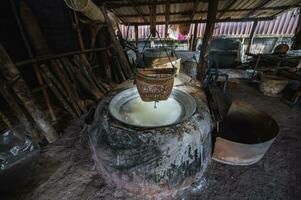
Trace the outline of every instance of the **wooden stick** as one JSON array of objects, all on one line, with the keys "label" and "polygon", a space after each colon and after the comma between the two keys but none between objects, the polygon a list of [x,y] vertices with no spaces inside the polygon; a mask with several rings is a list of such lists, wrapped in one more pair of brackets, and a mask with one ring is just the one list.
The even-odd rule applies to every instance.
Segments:
[{"label": "wooden stick", "polygon": [[[32,58],[34,57],[33,53],[31,49],[23,27],[19,16],[16,8],[14,0],[10,0],[13,10],[15,18],[17,22],[17,24],[20,30],[21,35],[26,47],[27,52],[30,58]],[[56,121],[56,117],[49,98],[46,88],[45,88],[41,90],[44,97],[46,105],[48,109],[50,117],[52,121]],[[33,66],[34,70],[39,86],[40,86],[44,85],[40,72],[37,65],[35,63]],[[23,16],[23,21],[28,32],[28,30],[31,25],[31,24],[29,25],[28,17]]]},{"label": "wooden stick", "polygon": [[208,2],[208,8],[207,21],[204,35],[202,43],[201,51],[198,65],[197,69],[198,69],[197,75],[197,79],[201,81],[202,81],[205,75],[207,69],[206,68],[206,58],[205,58],[208,52],[209,44],[213,34],[216,16],[217,12],[218,4],[218,0],[212,0]]},{"label": "wooden stick", "polygon": [[80,72],[80,69],[79,69],[69,62],[70,61],[66,59],[65,61],[68,66],[79,82],[82,87],[91,94],[94,100],[98,100],[102,98],[103,96],[103,95],[99,90],[94,88],[86,79]]},{"label": "wooden stick", "polygon": [[251,48],[254,38],[255,31],[258,23],[257,19],[255,22],[254,20],[252,27],[250,35],[249,40],[247,47],[246,53],[250,53]]},{"label": "wooden stick", "polygon": [[44,73],[42,73],[42,75],[45,81],[48,85],[57,98],[61,103],[65,109],[67,111],[71,114],[73,118],[77,118],[77,115],[69,105],[67,101],[66,101],[64,97],[59,91],[56,86],[51,79],[51,75],[49,73],[45,64],[44,63],[41,67]]},{"label": "wooden stick", "polygon": [[[73,103],[72,94],[71,96],[65,87],[64,89],[64,86],[68,88],[69,90],[68,84],[65,80],[64,76],[62,74],[58,69],[58,66],[57,66],[53,68],[57,68],[57,72],[59,77],[64,84],[62,85],[60,82],[47,67],[44,63],[41,67],[46,76],[55,86],[56,87],[52,87],[52,91],[55,89],[53,88],[57,89],[56,95],[58,96],[60,93],[67,101],[67,105],[68,103],[72,105]],[[80,115],[80,111],[78,111],[74,106],[73,109],[69,110],[73,117],[75,118]],[[77,115],[74,115],[74,109],[76,113],[77,111]],[[49,85],[49,81],[45,79],[48,83]],[[55,65],[55,63],[53,62],[51,63]],[[63,107],[67,108],[66,106]],[[70,107],[71,109],[70,105],[68,108]],[[59,96],[58,98],[60,98]]]},{"label": "wooden stick", "polygon": [[51,143],[57,140],[58,136],[57,132],[55,130],[51,125],[46,119],[42,111],[37,107],[35,102],[26,83],[21,76],[21,74],[13,63],[5,50],[1,44],[0,47],[0,70],[3,76],[7,82],[11,84],[11,87],[16,94],[22,102],[38,126],[41,130],[44,136],[46,137],[47,141]]},{"label": "wooden stick", "polygon": [[79,57],[77,57],[78,61],[83,65],[85,65],[83,66],[87,65],[89,66],[84,68],[86,69],[83,69],[84,71],[87,75],[91,81],[91,83],[96,85],[104,94],[105,92],[106,94],[107,90],[100,82],[98,82],[92,71],[92,67],[91,67],[89,62],[88,61],[84,59],[81,61]]},{"label": "wooden stick", "polygon": [[76,95],[76,91],[74,91],[71,85],[71,81],[69,80],[68,76],[65,75],[64,70],[60,63],[56,61],[52,60],[52,65],[54,65],[54,69],[56,70],[56,74],[57,74],[64,88],[66,93],[69,97],[69,101],[71,105],[72,105],[78,116],[80,116],[81,112],[81,109],[77,103],[78,101],[76,98],[75,93]]},{"label": "wooden stick", "polygon": [[26,116],[23,111],[21,107],[15,99],[19,97],[12,96],[12,93],[8,91],[8,88],[3,79],[1,82],[0,92],[2,96],[9,106],[12,111],[19,121],[30,135],[34,143],[38,144],[39,140],[40,142],[40,137],[37,131],[32,125],[32,124]]},{"label": "wooden stick", "polygon": [[59,58],[71,56],[79,54],[85,54],[95,52],[103,51],[107,50],[111,48],[111,44],[110,46],[100,48],[92,49],[88,49],[81,51],[76,51],[65,53],[58,54],[52,55],[52,54],[41,56],[35,57],[37,58],[21,61],[16,63],[16,66],[20,67],[26,65],[34,63],[37,63],[47,61],[54,59],[58,59]]},{"label": "wooden stick", "polygon": [[62,63],[58,58],[56,61],[56,62],[60,68],[62,72],[63,73],[67,83],[68,83],[68,90],[69,95],[71,95],[74,100],[73,102],[74,106],[82,112],[86,110],[84,106],[81,102],[82,102],[78,94],[78,92],[75,86],[72,82],[65,68]]},{"label": "wooden stick", "polygon": [[112,42],[114,50],[115,49],[117,56],[118,59],[121,64],[122,62],[122,66],[125,72],[126,78],[129,78],[133,76],[133,73],[130,66],[125,54],[121,46],[119,41],[116,38],[114,30],[110,21],[107,15],[106,11],[104,7],[101,7],[101,10],[105,18],[105,20],[108,26],[107,26]]}]

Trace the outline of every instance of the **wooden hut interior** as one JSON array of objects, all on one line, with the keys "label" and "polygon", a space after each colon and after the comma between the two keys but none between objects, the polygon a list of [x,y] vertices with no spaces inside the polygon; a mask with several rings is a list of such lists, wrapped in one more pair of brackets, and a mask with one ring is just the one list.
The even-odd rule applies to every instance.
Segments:
[{"label": "wooden hut interior", "polygon": [[236,200],[301,199],[301,13],[301,1],[296,0],[123,0],[5,0],[0,8],[0,156],[0,199],[7,200],[94,200],[99,199],[110,200],[125,199],[158,200],[181,199]]}]

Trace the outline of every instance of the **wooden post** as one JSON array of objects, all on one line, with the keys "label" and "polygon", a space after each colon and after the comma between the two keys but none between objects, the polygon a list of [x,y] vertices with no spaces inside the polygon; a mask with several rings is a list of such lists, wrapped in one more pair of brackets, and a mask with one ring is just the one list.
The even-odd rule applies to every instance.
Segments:
[{"label": "wooden post", "polygon": [[122,48],[120,43],[117,39],[113,28],[111,23],[107,15],[106,11],[104,7],[101,7],[101,10],[104,15],[106,23],[107,23],[108,32],[109,32],[112,42],[114,48],[116,52],[117,56],[119,60],[119,63],[121,63],[123,67],[123,69],[127,77],[127,78],[131,78],[133,75],[133,73],[128,61]]},{"label": "wooden post", "polygon": [[293,45],[292,43],[291,49],[295,50],[300,49],[301,49],[301,6],[299,9],[299,16],[298,23],[295,33],[293,40]]},{"label": "wooden post", "polygon": [[252,27],[250,35],[248,44],[247,48],[246,53],[250,53],[252,44],[253,42],[255,31],[258,23],[257,19],[255,22],[254,20]]},{"label": "wooden post", "polygon": [[193,37],[192,46],[191,50],[194,51],[196,50],[197,40],[197,33],[198,23],[196,23],[194,24],[194,28]]},{"label": "wooden post", "polygon": [[[19,15],[18,16],[17,10],[15,6],[14,0],[11,0],[11,2],[16,20],[19,28],[20,30],[21,35],[26,47],[26,49],[30,58],[35,58],[31,49],[23,28]],[[42,91],[49,113],[50,117],[52,121],[56,121],[56,117],[50,101],[48,93],[46,88],[45,87]],[[39,86],[40,86],[44,85],[39,68],[38,68],[37,64],[33,64],[33,66],[35,73]],[[22,1],[20,2],[21,6],[19,7],[24,6],[24,2]],[[26,7],[26,4],[25,5]]]},{"label": "wooden post", "polygon": [[13,63],[5,50],[1,44],[0,46],[0,70],[2,75],[11,87],[12,89],[24,105],[24,106],[28,111],[38,126],[49,143],[51,143],[57,140],[58,136],[57,132],[55,130],[51,125],[46,119],[43,112],[38,107],[35,103],[35,102],[26,83],[21,76],[20,72],[17,68]]},{"label": "wooden post", "polygon": [[206,73],[206,58],[205,58],[208,52],[209,44],[213,34],[216,17],[218,4],[218,0],[211,0],[209,1],[208,2],[208,7],[207,20],[206,27],[204,35],[202,42],[202,44],[198,66],[197,79],[201,81],[202,81]]},{"label": "wooden post", "polygon": [[156,37],[156,3],[155,5],[156,1],[157,0],[153,0],[153,4],[150,7],[150,30],[152,37]]},{"label": "wooden post", "polygon": [[40,139],[39,135],[37,131],[32,125],[32,124],[26,116],[21,107],[18,103],[15,96],[13,96],[12,92],[8,91],[9,90],[7,85],[4,80],[1,80],[0,83],[0,92],[2,96],[7,103],[14,114],[25,129],[30,135],[33,141],[34,141],[37,145],[40,140]]},{"label": "wooden post", "polygon": [[138,25],[135,25],[135,38],[137,49],[138,47],[139,40],[138,35]]},{"label": "wooden post", "polygon": [[165,9],[166,14],[165,15],[165,38],[167,38],[168,34],[168,30],[170,15],[170,4],[169,0],[168,0],[166,4]]}]

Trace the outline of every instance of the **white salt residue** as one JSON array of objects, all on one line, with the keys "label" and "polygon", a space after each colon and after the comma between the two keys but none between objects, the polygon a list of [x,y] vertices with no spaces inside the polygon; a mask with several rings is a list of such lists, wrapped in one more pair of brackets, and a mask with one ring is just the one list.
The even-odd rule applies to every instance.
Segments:
[{"label": "white salt residue", "polygon": [[173,98],[169,98],[169,99],[165,101],[161,101],[157,102],[155,107],[155,102],[144,102],[141,98],[137,98],[128,102],[122,106],[120,112],[124,117],[127,122],[132,124],[148,126],[162,126],[174,123],[181,116],[182,108],[181,104]]},{"label": "white salt residue", "polygon": [[201,192],[202,190],[207,188],[208,184],[207,179],[205,178],[200,179],[202,180],[198,180],[194,183],[192,188],[191,189],[192,192]]}]

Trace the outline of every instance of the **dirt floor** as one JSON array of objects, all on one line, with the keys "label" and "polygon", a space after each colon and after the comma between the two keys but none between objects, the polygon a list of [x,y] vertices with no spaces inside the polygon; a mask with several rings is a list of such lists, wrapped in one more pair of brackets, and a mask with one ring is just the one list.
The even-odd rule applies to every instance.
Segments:
[{"label": "dirt floor", "polygon": [[[250,166],[233,166],[221,164],[214,161],[211,162],[205,177],[199,184],[201,184],[199,190],[190,190],[183,194],[180,199],[195,199],[222,200],[237,199],[242,200],[246,199],[255,200],[271,199],[296,200],[301,199],[301,106],[290,107],[278,98],[267,97],[262,95],[256,86],[253,86],[246,83],[240,83],[236,87],[226,90],[232,99],[238,99],[243,100],[252,104],[259,110],[264,111],[271,115],[278,122],[280,129],[279,137],[275,141],[262,160],[257,163]],[[95,169],[88,145],[88,138],[85,133],[84,124],[79,120],[74,122],[65,132],[63,138],[43,151],[34,170],[31,180],[21,189],[11,194],[0,197],[0,199],[55,200],[80,200],[109,199],[127,199],[125,194],[112,186],[106,184],[102,177]]]}]

